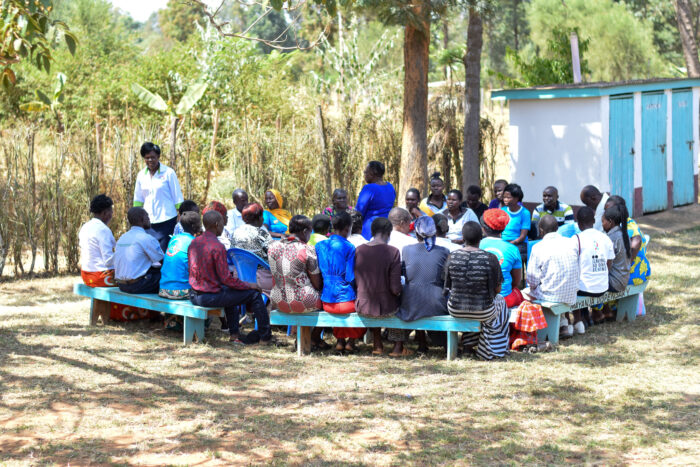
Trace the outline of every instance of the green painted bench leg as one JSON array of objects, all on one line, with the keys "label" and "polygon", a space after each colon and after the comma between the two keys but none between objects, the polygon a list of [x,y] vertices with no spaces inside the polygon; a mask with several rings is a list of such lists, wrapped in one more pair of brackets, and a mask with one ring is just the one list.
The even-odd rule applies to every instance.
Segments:
[{"label": "green painted bench leg", "polygon": [[457,359],[457,347],[458,333],[454,331],[447,331],[447,360],[450,361]]},{"label": "green painted bench leg", "polygon": [[205,320],[191,317],[184,316],[184,320],[183,343],[188,344],[192,343],[196,333],[197,338],[200,343],[204,340],[205,330]]},{"label": "green painted bench leg", "polygon": [[636,313],[638,305],[639,295],[635,294],[620,299],[618,300],[617,307],[616,321],[619,322],[623,320],[626,316],[628,321],[631,322],[636,319]]},{"label": "green painted bench leg", "polygon": [[297,355],[299,356],[308,355],[311,350],[311,327],[305,326],[307,327],[297,326]]},{"label": "green painted bench leg", "polygon": [[110,304],[111,303],[96,299],[91,299],[90,320],[90,325],[95,326],[97,323],[100,316],[103,324],[107,324],[110,319]]},{"label": "green painted bench leg", "polygon": [[546,340],[553,344],[557,344],[559,339],[559,330],[560,316],[553,313],[547,308],[543,308],[543,312],[547,323],[547,328],[538,330],[538,342],[543,342]]}]

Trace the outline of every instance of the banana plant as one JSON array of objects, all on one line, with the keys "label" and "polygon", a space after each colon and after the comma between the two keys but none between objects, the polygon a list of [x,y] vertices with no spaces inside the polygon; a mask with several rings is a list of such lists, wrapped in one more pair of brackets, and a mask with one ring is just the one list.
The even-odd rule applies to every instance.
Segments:
[{"label": "banana plant", "polygon": [[51,98],[40,90],[36,90],[37,101],[33,101],[20,105],[20,109],[27,112],[35,112],[39,113],[49,111],[52,113],[57,123],[57,130],[59,133],[63,133],[64,127],[62,120],[62,116],[59,109],[64,99],[63,93],[67,79],[66,75],[62,73],[57,73],[56,81],[53,94]]},{"label": "banana plant", "polygon": [[172,120],[171,127],[171,140],[170,165],[174,168],[176,161],[176,138],[178,125],[180,120],[183,116],[191,111],[193,107],[197,104],[204,94],[208,85],[202,78],[189,86],[178,103],[174,105],[170,84],[166,79],[167,101],[157,94],[136,83],[132,83],[132,89],[139,100],[150,108],[159,112],[170,115]]}]

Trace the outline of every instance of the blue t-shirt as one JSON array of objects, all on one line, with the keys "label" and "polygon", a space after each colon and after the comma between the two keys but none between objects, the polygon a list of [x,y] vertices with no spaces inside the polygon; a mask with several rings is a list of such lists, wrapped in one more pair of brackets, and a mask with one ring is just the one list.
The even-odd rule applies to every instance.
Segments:
[{"label": "blue t-shirt", "polygon": [[265,210],[263,213],[263,223],[268,226],[271,233],[285,233],[288,228],[285,224],[281,222],[269,211]]},{"label": "blue t-shirt", "polygon": [[[520,210],[516,213],[511,212],[507,205],[502,208],[510,216],[510,220],[501,236],[502,239],[509,242],[516,239],[520,236],[520,231],[524,229],[529,231],[531,226],[531,213],[524,207],[520,207]],[[526,235],[524,242],[526,243],[528,239]]]},{"label": "blue t-shirt", "polygon": [[483,250],[490,252],[496,256],[500,264],[504,280],[502,284],[500,295],[505,297],[512,292],[512,280],[511,271],[514,269],[522,269],[522,262],[520,252],[516,246],[508,242],[501,239],[488,237],[481,240],[479,247]]},{"label": "blue t-shirt", "polygon": [[161,270],[160,288],[170,290],[185,290],[190,289],[189,279],[188,258],[188,250],[190,243],[194,240],[194,236],[188,233],[183,233],[175,235],[171,238],[165,253]]}]

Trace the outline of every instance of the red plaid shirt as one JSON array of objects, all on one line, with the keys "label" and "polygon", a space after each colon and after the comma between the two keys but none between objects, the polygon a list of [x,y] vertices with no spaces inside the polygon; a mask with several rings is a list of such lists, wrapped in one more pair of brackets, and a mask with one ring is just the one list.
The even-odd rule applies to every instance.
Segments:
[{"label": "red plaid shirt", "polygon": [[218,293],[223,285],[233,289],[246,290],[250,288],[247,284],[232,276],[228,268],[225,248],[214,234],[207,231],[192,241],[188,249],[189,283],[193,290],[203,293]]}]

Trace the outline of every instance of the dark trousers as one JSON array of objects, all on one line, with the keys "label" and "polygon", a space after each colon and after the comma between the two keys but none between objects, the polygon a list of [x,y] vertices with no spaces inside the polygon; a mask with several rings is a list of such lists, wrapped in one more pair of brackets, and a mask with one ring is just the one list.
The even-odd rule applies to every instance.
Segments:
[{"label": "dark trousers", "polygon": [[177,224],[177,216],[163,222],[151,224],[151,228],[146,232],[148,233],[157,239],[163,252],[167,251],[167,246]]},{"label": "dark trousers", "polygon": [[129,284],[119,284],[118,286],[121,291],[132,294],[139,294],[158,293],[161,274],[160,269],[151,267],[146,274],[133,283]]},{"label": "dark trousers", "polygon": [[261,293],[255,290],[242,290],[232,289],[224,286],[218,293],[200,293],[193,290],[190,296],[192,303],[198,306],[209,307],[223,307],[229,327],[229,331],[231,335],[235,335],[239,334],[239,306],[245,305],[248,312],[252,312],[258,324],[258,332],[262,341],[268,341],[271,337],[271,330],[269,320],[269,315],[263,300]]}]

